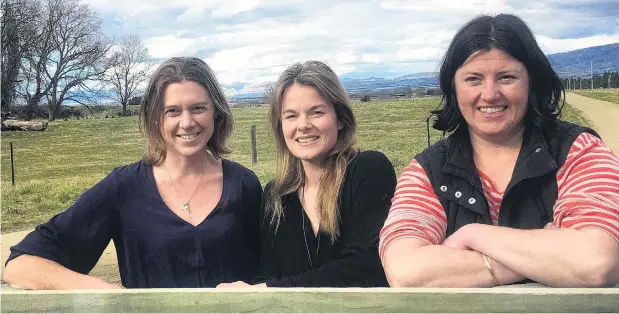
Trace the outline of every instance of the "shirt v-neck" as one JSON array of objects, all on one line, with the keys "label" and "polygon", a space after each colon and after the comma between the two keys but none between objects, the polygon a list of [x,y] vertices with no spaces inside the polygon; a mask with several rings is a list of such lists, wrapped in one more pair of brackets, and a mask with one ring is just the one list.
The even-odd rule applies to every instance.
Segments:
[{"label": "shirt v-neck", "polygon": [[231,184],[228,184],[228,177],[229,167],[227,159],[222,159],[222,192],[218,202],[210,213],[199,223],[195,226],[181,218],[180,216],[165,203],[157,186],[154,176],[153,167],[150,167],[147,173],[148,181],[157,195],[157,200],[163,208],[167,209],[169,213],[174,219],[178,221],[194,228],[197,228],[204,224],[207,220],[214,216],[220,211],[225,199],[227,198],[227,187]]},{"label": "shirt v-neck", "polygon": [[[305,247],[308,252],[308,259],[310,257],[315,268],[318,263],[320,252],[317,250],[319,241],[322,241],[323,235],[321,235],[322,231],[319,228],[316,236],[314,235],[310,219],[303,207],[297,194],[291,194],[292,203],[289,209],[298,214],[292,213],[293,225],[295,220],[298,223],[301,236],[305,237],[304,239],[300,239],[305,243],[307,240],[307,247]],[[321,242],[321,248],[323,245]]]}]

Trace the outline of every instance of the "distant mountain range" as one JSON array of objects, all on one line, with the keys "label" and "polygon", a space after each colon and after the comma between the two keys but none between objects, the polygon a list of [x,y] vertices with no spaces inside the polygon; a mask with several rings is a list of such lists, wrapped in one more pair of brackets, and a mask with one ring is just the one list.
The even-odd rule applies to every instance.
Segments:
[{"label": "distant mountain range", "polygon": [[[619,43],[585,48],[562,53],[550,54],[548,57],[553,67],[560,77],[573,77],[590,75],[592,65],[593,74],[598,74],[607,71],[619,71]],[[422,72],[391,78],[374,77],[362,78],[352,78],[356,76],[348,74],[342,77],[342,82],[347,91],[352,95],[366,94],[371,95],[392,94],[396,89],[404,87],[423,88],[438,86],[437,72]],[[262,98],[267,86],[272,85],[273,82],[254,84],[238,82],[233,84],[225,84],[224,89],[232,101],[254,100]]]},{"label": "distant mountain range", "polygon": [[547,55],[555,71],[562,77],[569,77],[590,76],[592,66],[593,75],[602,73],[606,71],[611,72],[619,71],[619,43],[605,45],[585,48],[562,53]]}]

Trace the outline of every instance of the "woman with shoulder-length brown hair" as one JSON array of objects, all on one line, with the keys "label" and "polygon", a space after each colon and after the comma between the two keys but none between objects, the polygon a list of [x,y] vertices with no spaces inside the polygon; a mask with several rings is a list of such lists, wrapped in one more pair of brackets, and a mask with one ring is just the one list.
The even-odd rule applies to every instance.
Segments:
[{"label": "woman with shoulder-length brown hair", "polygon": [[[108,176],[81,196],[70,208],[39,227],[13,248],[7,264],[3,279],[11,284],[30,289],[144,288],[167,287],[213,287],[222,282],[251,279],[259,270],[259,211],[262,189],[255,174],[241,165],[221,157],[227,150],[225,142],[232,130],[232,118],[228,104],[214,74],[206,63],[197,58],[171,58],[160,66],[151,77],[142,100],[140,114],[140,127],[147,137],[146,155],[141,161],[114,169]],[[115,244],[122,286],[87,275],[94,266],[112,238]]]},{"label": "woman with shoulder-length brown hair", "polygon": [[[257,286],[278,287],[318,287],[322,286],[341,287],[387,286],[378,255],[378,234],[386,216],[395,187],[396,177],[391,163],[382,153],[374,151],[360,151],[357,147],[356,121],[346,92],[335,73],[325,63],[314,61],[294,64],[282,73],[277,82],[270,112],[270,124],[276,139],[277,153],[277,171],[275,179],[268,183],[263,194],[261,236],[261,253],[264,275],[254,280]],[[248,285],[241,281],[219,287],[239,287]]]}]

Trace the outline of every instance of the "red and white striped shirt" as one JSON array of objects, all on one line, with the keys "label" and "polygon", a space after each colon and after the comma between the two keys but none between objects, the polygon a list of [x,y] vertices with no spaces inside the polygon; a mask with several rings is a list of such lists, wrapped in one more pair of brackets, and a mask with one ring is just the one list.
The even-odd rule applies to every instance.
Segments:
[{"label": "red and white striped shirt", "polygon": [[[558,197],[553,209],[553,225],[558,228],[586,229],[591,228],[605,231],[619,241],[619,160],[607,146],[598,138],[588,133],[582,133],[572,145],[564,164],[557,173]],[[442,243],[446,236],[447,222],[445,211],[433,189],[426,173],[417,161],[413,160],[409,166],[405,168],[399,179],[388,216],[380,233],[379,253],[382,260],[387,249],[395,241],[402,238],[415,238],[434,245]],[[480,171],[480,176],[485,196],[489,206],[492,223],[497,224],[503,194],[495,190],[490,179]]]}]

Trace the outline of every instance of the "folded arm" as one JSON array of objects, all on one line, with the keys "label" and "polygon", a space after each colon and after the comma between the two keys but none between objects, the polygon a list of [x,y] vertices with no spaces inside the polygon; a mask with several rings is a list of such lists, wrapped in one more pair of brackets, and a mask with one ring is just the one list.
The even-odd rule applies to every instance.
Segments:
[{"label": "folded arm", "polygon": [[[381,256],[390,284],[401,286],[434,285],[459,286],[487,286],[489,281],[477,280],[477,275],[486,264],[479,262],[475,264],[475,256],[481,253],[489,257],[500,285],[528,278],[551,286],[572,287],[597,287],[610,286],[619,283],[619,161],[599,139],[585,134],[579,138],[570,151],[564,165],[557,173],[558,197],[554,210],[554,220],[551,228],[532,230],[522,230],[488,225],[472,224],[461,228],[448,238],[444,240],[446,225],[445,214],[421,166],[415,161],[406,169],[398,183],[398,187],[388,219],[381,233]],[[446,250],[440,246],[454,248],[455,252]]]},{"label": "folded arm", "polygon": [[533,230],[522,230],[478,224],[471,224],[460,229],[454,236],[463,238],[463,242],[472,250],[485,254],[501,264],[528,278],[550,286],[561,287],[603,287],[613,285],[619,282],[619,243],[607,233],[598,230],[588,229],[582,230],[550,228]]},{"label": "folded arm", "polygon": [[[380,236],[380,253],[387,278],[391,287],[489,287],[494,285],[494,280],[481,254],[458,245],[450,245],[450,240],[444,243],[447,224],[445,213],[423,169],[414,159],[400,177],[390,211]],[[521,275],[490,258],[488,260],[499,284],[507,284],[526,279]]]},{"label": "folded arm", "polygon": [[[481,254],[474,251],[457,249],[441,245],[429,245],[424,241],[413,238],[405,238],[395,241],[383,257],[383,264],[387,278],[391,287],[491,287],[495,285],[491,274]],[[500,285],[513,283],[526,278],[490,258],[488,260]]]}]

